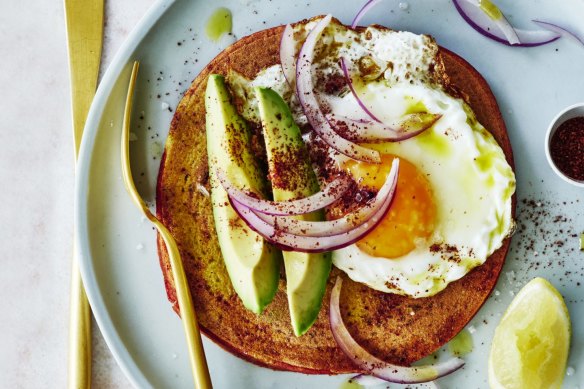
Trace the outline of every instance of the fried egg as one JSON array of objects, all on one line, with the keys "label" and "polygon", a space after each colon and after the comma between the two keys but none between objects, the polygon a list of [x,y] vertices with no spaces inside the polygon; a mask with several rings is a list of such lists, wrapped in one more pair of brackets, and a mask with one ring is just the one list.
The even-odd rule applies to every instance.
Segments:
[{"label": "fried egg", "polygon": [[382,164],[371,164],[338,157],[339,164],[363,187],[375,190],[382,185],[394,157],[400,158],[400,169],[396,194],[389,212],[373,231],[355,244],[333,252],[333,263],[355,280],[378,290],[417,297],[431,296],[444,289],[448,283],[461,278],[473,268],[483,263],[500,246],[512,229],[511,198],[515,188],[515,178],[503,152],[489,132],[477,122],[473,114],[463,101],[453,98],[443,91],[422,85],[394,87],[384,91],[384,96],[394,107],[402,102],[402,109],[406,113],[409,100],[426,107],[429,112],[442,114],[441,119],[428,130],[420,135],[402,142],[380,144],[372,146],[382,153]]},{"label": "fried egg", "polygon": [[[359,97],[383,123],[396,126],[409,114],[422,112],[443,115],[432,127],[416,137],[400,142],[368,145],[382,153],[382,164],[375,164],[356,161],[329,150],[336,169],[346,172],[364,189],[374,192],[380,188],[388,174],[393,157],[401,160],[396,194],[391,207],[381,223],[369,234],[354,244],[333,252],[333,264],[354,280],[380,291],[418,297],[431,296],[444,289],[449,283],[462,277],[475,267],[484,263],[512,231],[512,196],[515,190],[515,176],[502,150],[489,132],[478,122],[469,106],[461,99],[450,95],[442,84],[437,43],[428,36],[394,31],[372,26],[358,33],[337,23],[331,23],[320,38],[312,71],[323,108],[335,114],[362,120],[371,120],[346,88],[332,89],[329,80],[337,80],[341,72],[338,61],[341,56],[351,62],[355,76],[353,83]],[[255,86],[273,87],[289,102],[298,124],[306,123],[306,119],[283,75],[280,65],[263,70],[254,80],[244,82],[232,74],[229,79],[234,93],[244,98],[243,114],[248,120],[257,121],[257,103],[249,91]],[[299,40],[310,31],[315,21],[295,26],[295,35]]]}]

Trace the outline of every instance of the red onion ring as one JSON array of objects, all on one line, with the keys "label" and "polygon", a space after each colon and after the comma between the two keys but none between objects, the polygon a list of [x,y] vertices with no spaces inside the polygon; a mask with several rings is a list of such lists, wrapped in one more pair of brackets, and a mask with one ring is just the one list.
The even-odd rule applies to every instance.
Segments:
[{"label": "red onion ring", "polygon": [[514,46],[525,47],[534,47],[544,45],[555,41],[561,37],[561,35],[555,34],[551,31],[525,30],[519,29],[515,29],[520,39],[521,43]]},{"label": "red onion ring", "polygon": [[484,36],[500,43],[511,46],[526,47],[533,47],[547,44],[559,39],[560,35],[547,31],[531,31],[518,29],[514,29],[519,39],[519,43],[512,45],[502,32],[497,24],[485,14],[486,13],[476,6],[477,3],[467,0],[453,0],[455,7],[464,20],[474,29]]},{"label": "red onion ring", "polygon": [[364,222],[385,203],[379,200],[374,207],[373,203],[367,205],[359,209],[365,211],[366,207],[368,212],[364,212],[359,218],[352,214],[347,215],[342,218],[328,221],[306,221],[284,217],[280,217],[262,214],[258,212],[254,212],[257,216],[265,222],[281,231],[295,235],[302,236],[324,237],[341,234],[350,231]]},{"label": "red onion ring", "polygon": [[[352,230],[371,219],[372,216],[384,205],[387,194],[380,189],[379,195],[375,197],[372,201],[355,211],[348,214],[338,219],[327,221],[308,221],[287,217],[268,215],[255,211],[254,213],[262,220],[275,228],[279,231],[295,235],[304,236],[325,237],[345,233]],[[393,179],[390,175],[388,181]],[[394,163],[391,168],[394,169]]]},{"label": "red onion ring", "polygon": [[249,208],[230,197],[230,201],[233,208],[240,217],[248,226],[274,245],[285,251],[297,251],[311,253],[325,252],[343,248],[352,244],[359,240],[375,228],[385,215],[389,209],[393,199],[397,182],[399,167],[399,159],[394,159],[391,170],[386,181],[377,194],[375,200],[381,199],[382,206],[366,220],[361,224],[350,230],[341,234],[326,236],[304,236],[291,234],[283,231],[277,226],[270,225],[263,220]]},{"label": "red onion ring", "polygon": [[302,236],[281,232],[275,227],[270,225],[262,220],[250,209],[230,198],[232,207],[240,217],[249,227],[275,246],[284,251],[294,251],[310,253],[317,253],[331,251],[343,248],[352,244],[359,240],[376,227],[383,217],[389,208],[391,201],[384,201],[384,207],[380,211],[371,218],[371,223],[367,222],[357,227],[352,230],[342,234],[323,237],[307,236]]},{"label": "red onion ring", "polygon": [[[498,7],[489,0],[463,0],[474,6],[476,10],[480,12],[490,20],[486,25],[488,30],[489,24],[494,23],[511,46],[520,43],[518,35],[513,27]],[[488,9],[482,7],[483,3],[491,9],[491,13],[495,11],[496,15],[489,14]],[[476,17],[472,18],[477,22],[481,22],[482,17]],[[469,10],[471,15],[473,13]]]},{"label": "red onion ring", "polygon": [[320,108],[314,90],[314,86],[312,78],[312,63],[314,55],[314,49],[322,31],[327,27],[331,20],[332,16],[330,14],[320,20],[308,35],[299,53],[296,66],[296,82],[297,96],[310,124],[315,132],[319,135],[326,144],[338,152],[356,160],[377,163],[381,162],[379,152],[359,145],[343,138],[336,133]]},{"label": "red onion ring", "polygon": [[[382,387],[385,389],[387,389],[387,381],[373,376],[362,374],[360,374],[353,377],[348,381],[359,384],[365,388],[371,388]],[[419,389],[425,388],[430,389],[440,389],[439,385],[434,381],[430,381],[425,383],[420,383],[415,387]]]},{"label": "red onion ring", "polygon": [[283,73],[286,80],[292,88],[295,81],[295,47],[294,32],[292,26],[289,24],[287,24],[284,29],[281,40],[280,45],[280,60]]},{"label": "red onion ring", "polygon": [[356,15],[353,20],[351,26],[351,28],[355,28],[364,15],[372,8],[376,5],[382,1],[383,0],[369,0],[361,9]]},{"label": "red onion ring", "polygon": [[330,183],[321,191],[311,196],[296,200],[280,201],[270,201],[251,196],[233,185],[228,179],[225,173],[221,168],[217,168],[216,173],[217,177],[228,194],[232,198],[239,203],[255,211],[271,215],[278,216],[299,215],[309,213],[323,208],[338,200],[350,186],[350,180],[345,177],[338,177]]},{"label": "red onion ring", "polygon": [[356,142],[374,143],[391,142],[400,142],[415,137],[433,126],[442,116],[441,114],[420,113],[408,114],[402,123],[399,128],[395,129],[384,124],[369,121],[355,120],[346,117],[333,114],[328,114],[326,119],[338,129],[340,124],[343,122],[348,130],[341,132],[342,136],[349,140]]},{"label": "red onion ring", "polygon": [[377,377],[389,382],[408,384],[413,384],[431,381],[456,371],[464,365],[464,361],[459,358],[452,358],[442,363],[431,365],[406,367],[388,363],[372,355],[360,346],[351,336],[342,319],[339,304],[342,281],[342,277],[337,277],[336,282],[331,294],[330,311],[329,316],[332,334],[341,349],[357,366],[373,376]]},{"label": "red onion ring", "polygon": [[[353,219],[346,216],[339,219],[328,221],[307,221],[283,217],[267,215],[258,212],[254,212],[258,217],[271,226],[280,231],[295,235],[301,236],[324,237],[341,234],[347,232],[356,227],[360,224],[359,221]],[[380,205],[384,204],[382,201]]]},{"label": "red onion ring", "polygon": [[381,122],[368,108],[359,97],[355,89],[350,75],[349,66],[346,61],[344,57],[340,57],[340,65],[343,72],[345,78],[352,94],[355,98],[358,104],[368,116],[376,122],[381,123]]},{"label": "red onion ring", "polygon": [[538,20],[531,20],[533,22],[541,27],[556,33],[567,36],[578,42],[584,46],[584,39],[579,36],[575,33],[567,29],[556,24],[544,21]]}]

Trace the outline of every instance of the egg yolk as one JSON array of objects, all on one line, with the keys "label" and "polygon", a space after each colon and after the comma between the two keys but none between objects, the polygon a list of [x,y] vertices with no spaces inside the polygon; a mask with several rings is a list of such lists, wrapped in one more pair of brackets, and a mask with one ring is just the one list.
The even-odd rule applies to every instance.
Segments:
[{"label": "egg yolk", "polygon": [[[396,192],[390,209],[375,229],[356,243],[359,249],[372,256],[378,257],[393,258],[401,257],[414,249],[417,243],[428,238],[434,230],[436,215],[436,208],[430,183],[425,176],[412,163],[400,157],[399,173]],[[348,171],[361,186],[378,190],[384,183],[390,170],[394,155],[382,155],[382,164],[375,164],[353,161],[346,162],[345,167]]]}]

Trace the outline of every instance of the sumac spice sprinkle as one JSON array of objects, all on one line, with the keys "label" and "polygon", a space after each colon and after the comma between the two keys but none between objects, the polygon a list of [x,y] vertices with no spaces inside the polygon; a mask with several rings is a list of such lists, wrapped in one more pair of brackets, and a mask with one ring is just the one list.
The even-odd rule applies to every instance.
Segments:
[{"label": "sumac spice sprinkle", "polygon": [[575,117],[564,122],[557,128],[550,141],[550,155],[557,168],[570,178],[580,181],[584,181],[584,117]]}]

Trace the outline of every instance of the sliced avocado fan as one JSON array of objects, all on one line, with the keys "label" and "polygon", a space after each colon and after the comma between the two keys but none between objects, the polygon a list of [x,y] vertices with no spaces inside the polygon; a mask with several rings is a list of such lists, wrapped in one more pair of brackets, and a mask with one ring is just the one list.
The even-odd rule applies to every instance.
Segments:
[{"label": "sliced avocado fan", "polygon": [[[296,199],[309,196],[320,191],[319,183],[313,169],[299,128],[294,121],[289,108],[280,95],[271,89],[258,87],[255,92],[259,102],[259,110],[267,152],[270,180],[275,201]],[[293,330],[296,336],[304,335],[314,323],[320,310],[331,266],[331,253],[307,253],[288,251],[283,253],[287,284],[287,294]],[[305,215],[297,216],[303,220],[318,221],[324,220],[324,213],[322,210]]]},{"label": "sliced avocado fan", "polygon": [[281,252],[268,243],[259,235],[250,229],[239,217],[230,205],[227,193],[216,176],[216,168],[220,167],[226,174],[229,180],[238,187],[255,193],[264,198],[268,189],[267,181],[263,178],[256,159],[251,150],[251,137],[250,130],[244,119],[240,117],[230,99],[231,98],[223,77],[219,75],[211,75],[208,79],[205,97],[206,119],[206,132],[212,207],[216,231],[223,258],[234,289],[247,309],[259,314],[273,299],[277,290],[281,263]]}]

